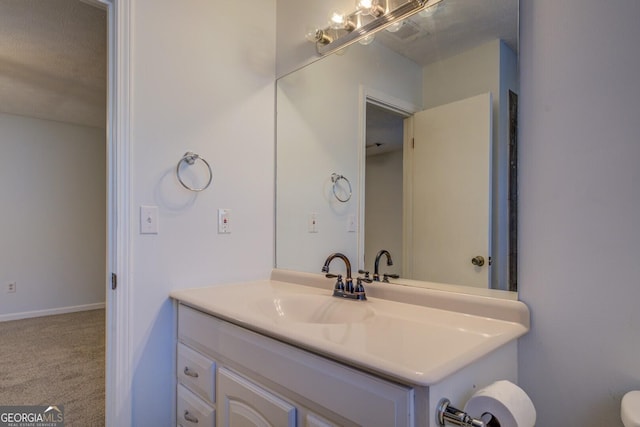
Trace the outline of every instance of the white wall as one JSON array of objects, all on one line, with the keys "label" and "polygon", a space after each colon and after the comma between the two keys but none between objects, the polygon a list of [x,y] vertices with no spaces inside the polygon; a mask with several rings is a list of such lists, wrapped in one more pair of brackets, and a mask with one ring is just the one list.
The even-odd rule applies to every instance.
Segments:
[{"label": "white wall", "polygon": [[[344,55],[332,55],[279,80],[277,93],[278,105],[277,188],[276,263],[277,267],[310,272],[319,272],[326,257],[333,252],[342,252],[352,261],[354,272],[361,263],[362,254],[358,254],[358,233],[346,231],[349,215],[359,217],[360,183],[360,159],[364,154],[364,147],[360,144],[364,130],[363,114],[365,106],[360,90],[374,91],[411,105],[421,105],[421,68],[411,61],[379,45],[364,46],[356,44],[349,47]],[[343,204],[332,195],[331,173],[343,174],[351,182],[352,198]],[[318,213],[318,233],[309,233],[307,224],[310,213]],[[341,271],[337,261],[331,271]]]},{"label": "white wall", "polygon": [[[0,198],[2,209],[0,216],[0,296],[0,321],[72,310],[104,303],[106,282],[105,267],[106,158],[104,129],[5,114],[0,114]],[[18,292],[11,294],[4,293],[8,282],[16,282]]]},{"label": "white wall", "polygon": [[[174,289],[205,286],[248,279],[267,278],[273,265],[274,155],[275,3],[271,0],[255,0],[250,5],[233,0],[205,1],[135,0],[132,5],[132,195],[131,222],[133,226],[132,268],[133,426],[175,426],[172,416],[175,368],[174,315],[168,293]],[[196,195],[180,187],[174,172],[176,164],[187,150],[194,150],[210,162],[215,176],[210,188]],[[138,235],[139,205],[159,206],[159,235]],[[232,234],[217,234],[216,212],[219,207],[232,209]]]},{"label": "white wall", "polygon": [[380,273],[402,274],[403,255],[403,192],[399,190],[403,185],[403,149],[385,153],[367,156],[365,175],[365,199],[366,207],[364,268],[373,275],[375,258],[379,250],[386,249],[392,254],[393,266],[386,266],[387,259],[383,256],[380,266]]},{"label": "white wall", "polygon": [[638,42],[640,38],[640,1],[630,0],[603,3],[595,0],[524,0],[521,9],[520,186],[520,297],[532,310],[532,329],[519,343],[519,382],[532,398],[537,408],[539,426],[620,426],[619,409],[621,396],[630,389],[640,389],[640,98]]}]

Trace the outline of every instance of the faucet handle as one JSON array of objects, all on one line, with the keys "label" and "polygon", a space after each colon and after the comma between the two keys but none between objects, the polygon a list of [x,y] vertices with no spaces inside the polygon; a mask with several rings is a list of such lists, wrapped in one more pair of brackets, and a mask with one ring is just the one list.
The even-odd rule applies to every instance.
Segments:
[{"label": "faucet handle", "polygon": [[364,278],[368,279],[370,278],[370,274],[369,271],[364,271],[366,270],[359,269],[358,272],[360,274],[364,274]]},{"label": "faucet handle", "polygon": [[365,289],[362,283],[364,281],[370,283],[373,281],[370,279],[366,279],[358,277],[356,280],[356,285],[354,291],[354,293],[355,299],[360,300],[367,300],[366,296]]},{"label": "faucet handle", "polygon": [[330,278],[337,278],[334,288],[334,290],[340,291],[344,291],[345,290],[345,286],[341,274],[331,274],[329,273],[325,275],[325,277]]},{"label": "faucet handle", "polygon": [[397,274],[389,274],[385,273],[383,276],[383,282],[389,282],[389,278],[396,279],[398,279],[400,276]]},{"label": "faucet handle", "polygon": [[367,275],[364,276],[366,277],[358,277],[356,278],[358,283],[366,282],[367,283],[371,283],[374,281]]}]

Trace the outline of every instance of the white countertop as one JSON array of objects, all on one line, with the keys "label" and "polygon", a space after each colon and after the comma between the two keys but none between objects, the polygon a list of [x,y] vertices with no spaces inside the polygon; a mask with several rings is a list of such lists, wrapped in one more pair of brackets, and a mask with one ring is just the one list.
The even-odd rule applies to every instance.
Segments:
[{"label": "white countertop", "polygon": [[[263,334],[348,364],[411,384],[428,386],[436,383],[501,346],[523,335],[528,331],[529,313],[525,304],[513,300],[460,294],[438,290],[421,289],[375,284],[367,286],[368,301],[352,301],[331,297],[333,281],[319,275],[274,270],[271,280],[260,280],[193,289],[173,291],[170,296],[186,305]],[[377,298],[378,293],[388,299]],[[397,301],[410,300],[411,304]]]}]

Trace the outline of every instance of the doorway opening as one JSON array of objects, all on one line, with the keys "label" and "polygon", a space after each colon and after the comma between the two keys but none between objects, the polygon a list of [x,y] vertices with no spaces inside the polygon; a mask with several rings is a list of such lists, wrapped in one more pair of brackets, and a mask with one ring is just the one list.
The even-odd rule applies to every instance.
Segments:
[{"label": "doorway opening", "polygon": [[373,272],[376,255],[382,250],[387,250],[391,255],[394,265],[392,274],[402,275],[403,229],[403,192],[404,121],[410,114],[385,104],[368,99],[366,103],[365,162],[364,245],[364,270]]},{"label": "doorway opening", "polygon": [[[53,265],[53,269],[41,268],[49,280],[32,280],[39,263],[32,258],[40,248],[36,243],[26,257],[32,268],[16,273],[17,297],[45,295],[44,302],[34,299],[23,306],[13,303],[12,314],[25,318],[102,310],[100,325],[107,338],[100,343],[104,348],[98,358],[108,366],[102,371],[102,424],[105,414],[116,412],[105,407],[115,393],[115,383],[111,380],[111,394],[108,385],[115,368],[114,341],[115,305],[109,301],[116,298],[111,290],[110,272],[115,270],[115,247],[115,140],[122,123],[115,124],[115,66],[116,0],[53,0],[45,2],[2,2],[2,32],[11,31],[12,37],[2,37],[7,43],[18,42],[0,73],[1,78],[13,78],[15,83],[1,86],[15,88],[25,88],[30,85],[33,90],[24,89],[22,101],[13,103],[3,94],[3,114],[14,115],[12,120],[21,126],[21,135],[40,145],[29,148],[27,156],[8,156],[24,171],[23,175],[35,184],[52,186],[53,190],[41,192],[47,203],[44,209],[31,209],[46,215],[43,221],[34,221],[15,228],[23,231],[46,225],[37,233],[42,237],[59,233],[55,238],[54,249],[46,251],[45,261]],[[12,182],[20,181],[23,194],[15,206],[29,204],[25,183],[17,174]],[[71,252],[62,250],[83,239],[89,247]],[[73,31],[82,28],[93,32],[84,37],[76,35]],[[52,142],[59,141],[67,145],[75,143],[74,147],[54,148]],[[92,272],[79,278],[73,272],[85,272],[90,264]],[[98,48],[90,42],[101,38],[101,44]],[[70,293],[65,285],[75,281]],[[40,293],[34,283],[44,283]],[[93,282],[90,293],[81,283],[88,285]],[[95,255],[88,261],[83,257],[90,253]],[[63,69],[58,75],[54,69],[57,65]],[[34,58],[26,57],[32,51],[36,51]],[[96,113],[91,107],[101,103]],[[79,322],[79,326],[87,326],[89,322]],[[57,181],[57,175],[64,176],[62,181]],[[126,244],[126,239],[119,239],[121,245]],[[65,411],[72,411],[71,405],[67,405]],[[124,354],[118,345],[118,355]],[[41,136],[34,133],[42,128]],[[36,90],[45,93],[38,97]],[[67,214],[61,210],[69,206]]]}]

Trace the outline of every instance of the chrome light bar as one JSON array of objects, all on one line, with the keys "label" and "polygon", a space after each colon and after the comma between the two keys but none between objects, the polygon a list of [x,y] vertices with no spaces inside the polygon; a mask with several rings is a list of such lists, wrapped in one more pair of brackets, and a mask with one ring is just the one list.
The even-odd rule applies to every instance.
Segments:
[{"label": "chrome light bar", "polygon": [[344,48],[360,40],[386,28],[395,23],[403,20],[442,1],[443,0],[385,0],[388,4],[386,9],[390,9],[390,4],[393,3],[393,9],[387,10],[378,16],[366,14],[363,14],[358,10],[346,16],[344,28],[337,29],[330,27],[323,29],[318,29],[307,36],[308,39],[315,42],[317,51],[321,55],[327,55]]}]

